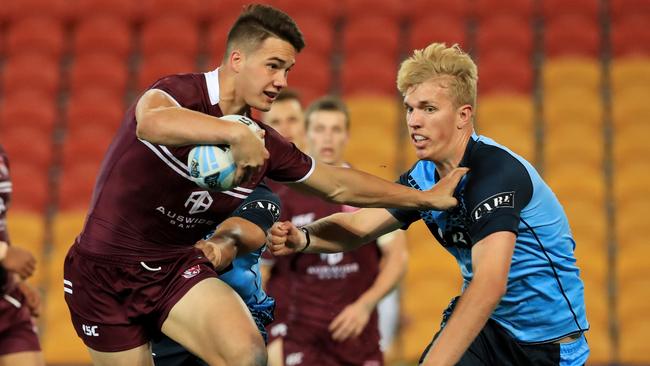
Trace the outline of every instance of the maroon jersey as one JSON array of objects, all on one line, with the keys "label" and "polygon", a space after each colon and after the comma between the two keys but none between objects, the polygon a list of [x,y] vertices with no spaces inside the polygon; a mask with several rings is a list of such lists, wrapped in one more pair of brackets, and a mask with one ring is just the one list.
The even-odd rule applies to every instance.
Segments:
[{"label": "maroon jersey", "polygon": [[[290,260],[291,288],[290,292],[291,306],[289,312],[288,327],[291,334],[292,322],[297,322],[314,327],[314,330],[326,332],[330,323],[345,307],[358,299],[374,282],[379,272],[380,252],[377,244],[373,242],[350,252],[326,254],[295,254]],[[327,202],[317,197],[304,195],[291,189],[278,193],[282,203],[282,220],[288,220],[298,227],[306,225],[318,219],[335,213],[356,210],[351,207]],[[374,310],[366,328],[360,338],[379,340],[377,314]]]},{"label": "maroon jersey", "polygon": [[[299,181],[307,178],[312,171],[314,165],[312,159],[283,139],[276,131],[260,122],[260,127],[266,131],[265,145],[270,154],[262,169],[247,183],[224,192],[209,192],[195,184],[188,174],[187,155],[193,146],[169,147],[153,144],[136,137],[135,104],[127,112],[123,122],[103,161],[95,187],[86,223],[82,232],[77,239],[79,252],[140,261],[143,256],[149,260],[166,259],[185,251],[227,217],[252,191],[259,182],[266,176],[279,181]],[[218,70],[203,74],[185,74],[168,76],[156,82],[151,88],[162,90],[171,96],[180,106],[217,117],[223,115],[218,105],[219,95]]]}]

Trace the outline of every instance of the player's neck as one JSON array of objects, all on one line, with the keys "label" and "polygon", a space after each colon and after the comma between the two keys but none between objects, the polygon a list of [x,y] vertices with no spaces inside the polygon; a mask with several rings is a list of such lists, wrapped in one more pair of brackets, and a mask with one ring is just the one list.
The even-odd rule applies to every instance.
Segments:
[{"label": "player's neck", "polygon": [[244,99],[236,94],[235,79],[224,66],[219,69],[219,100],[218,105],[224,115],[238,114],[242,115],[249,111],[249,106],[245,103]]},{"label": "player's neck", "polygon": [[457,168],[462,160],[473,131],[469,131],[469,133],[464,133],[459,135],[457,139],[453,142],[449,153],[446,158],[442,159],[438,161],[433,160],[436,165],[436,169],[441,177],[443,177],[450,173],[453,169]]}]

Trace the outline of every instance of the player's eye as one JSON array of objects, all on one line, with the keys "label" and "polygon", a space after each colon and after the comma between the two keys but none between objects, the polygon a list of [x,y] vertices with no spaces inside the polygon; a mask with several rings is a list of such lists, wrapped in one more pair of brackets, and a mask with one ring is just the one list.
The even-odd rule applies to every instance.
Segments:
[{"label": "player's eye", "polygon": [[436,108],[432,106],[428,106],[424,108],[424,111],[427,113],[432,113],[436,111]]},{"label": "player's eye", "polygon": [[274,63],[271,63],[267,64],[267,67],[273,70],[275,70],[279,68],[279,65]]}]

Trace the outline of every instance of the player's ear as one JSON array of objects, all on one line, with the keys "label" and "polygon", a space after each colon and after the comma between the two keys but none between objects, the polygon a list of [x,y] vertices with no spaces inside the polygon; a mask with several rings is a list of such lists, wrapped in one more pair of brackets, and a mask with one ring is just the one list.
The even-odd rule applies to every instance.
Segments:
[{"label": "player's ear", "polygon": [[240,72],[243,66],[244,59],[245,57],[243,53],[240,49],[233,49],[229,57],[229,63],[231,67],[236,73]]},{"label": "player's ear", "polygon": [[471,105],[467,104],[465,104],[458,108],[458,112],[457,127],[458,129],[462,129],[466,127],[467,125],[472,123],[473,109]]}]

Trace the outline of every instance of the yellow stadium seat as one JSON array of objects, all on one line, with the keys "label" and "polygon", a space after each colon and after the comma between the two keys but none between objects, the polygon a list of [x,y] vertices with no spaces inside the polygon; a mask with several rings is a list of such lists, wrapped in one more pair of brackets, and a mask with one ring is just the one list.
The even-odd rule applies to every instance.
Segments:
[{"label": "yellow stadium seat", "polygon": [[622,168],[629,164],[633,164],[640,161],[647,162],[648,157],[650,157],[650,145],[647,140],[647,136],[650,136],[650,123],[642,118],[625,124],[616,126],[614,130],[613,149],[613,158],[616,169]]},{"label": "yellow stadium seat", "polygon": [[[650,279],[647,275],[647,270],[642,276],[640,272],[635,278],[623,280],[619,278],[618,285],[618,293],[617,300],[618,304],[617,311],[619,323],[619,337],[620,341],[619,352],[619,361],[622,363],[628,363],[645,364],[650,362],[650,353],[648,353],[648,342],[647,338],[650,333],[650,318],[644,315],[650,313],[650,304],[645,299],[645,294],[650,293]],[[647,256],[650,253],[638,254]]]},{"label": "yellow stadium seat", "polygon": [[55,247],[60,248],[67,248],[71,246],[76,238],[81,232],[86,217],[86,213],[81,211],[67,211],[63,212],[59,212],[54,216],[53,223],[53,242]]},{"label": "yellow stadium seat", "polygon": [[545,124],[550,126],[557,125],[573,125],[588,126],[593,125],[602,126],[603,116],[603,102],[599,93],[597,92],[575,88],[569,88],[545,93],[543,103],[543,112]]},{"label": "yellow stadium seat", "polygon": [[[605,145],[602,138],[598,139],[595,135],[595,139],[583,139],[584,135],[580,136],[572,136],[571,134],[563,135],[559,134],[555,136],[549,136],[544,141],[543,151],[544,155],[544,160],[548,165],[563,164],[585,164],[602,167],[604,160],[604,151]],[[576,143],[577,138],[583,142],[579,144]]]},{"label": "yellow stadium seat", "polygon": [[478,109],[476,119],[476,127],[480,132],[485,126],[494,125],[504,125],[508,126],[521,125],[525,128],[531,129],[534,121],[534,108],[532,100],[529,96],[517,95],[490,95],[480,99],[478,103]]},{"label": "yellow stadium seat", "polygon": [[613,59],[611,66],[611,82],[614,92],[617,93],[621,92],[629,88],[634,88],[638,87],[650,89],[650,58],[621,58],[619,59]]},{"label": "yellow stadium seat", "polygon": [[536,145],[535,147],[535,132],[534,128],[521,125],[492,123],[488,124],[482,123],[477,132],[481,135],[483,135],[492,139],[498,143],[505,146],[514,152],[523,157],[530,162],[534,162]]},{"label": "yellow stadium seat", "polygon": [[593,201],[597,204],[601,204],[604,200],[605,188],[605,178],[601,166],[596,166],[581,164],[547,164],[544,173],[544,180],[551,188],[562,203],[567,201],[576,199]]},{"label": "yellow stadium seat", "polygon": [[587,58],[576,58],[567,57],[547,61],[542,70],[542,76],[544,89],[546,92],[564,89],[568,86],[576,86],[591,90],[596,90],[600,88],[601,82],[601,65],[599,59]]},{"label": "yellow stadium seat", "polygon": [[641,120],[639,116],[646,116],[650,114],[650,103],[647,102],[650,98],[650,88],[647,84],[643,86],[639,86],[629,87],[613,94],[612,103],[612,111],[613,123],[617,128],[621,126],[625,127],[627,125]]},{"label": "yellow stadium seat", "polygon": [[7,222],[9,237],[12,244],[30,251],[35,257],[37,261],[37,266],[33,275],[30,279],[30,282],[40,286],[44,273],[44,260],[45,218],[41,213],[15,211],[9,210]]},{"label": "yellow stadium seat", "polygon": [[614,168],[613,192],[616,200],[616,205],[622,207],[630,203],[638,202],[639,200],[650,196],[650,175],[647,173],[650,172],[650,161],[642,156],[632,161],[622,161],[620,165],[617,162]]},{"label": "yellow stadium seat", "polygon": [[42,347],[45,359],[48,364],[89,364],[91,360],[87,349],[75,332],[70,317],[69,311],[63,297],[63,283],[61,281],[56,288],[51,288],[46,299],[45,306],[45,310],[43,315],[44,321],[44,325],[42,341]]}]

